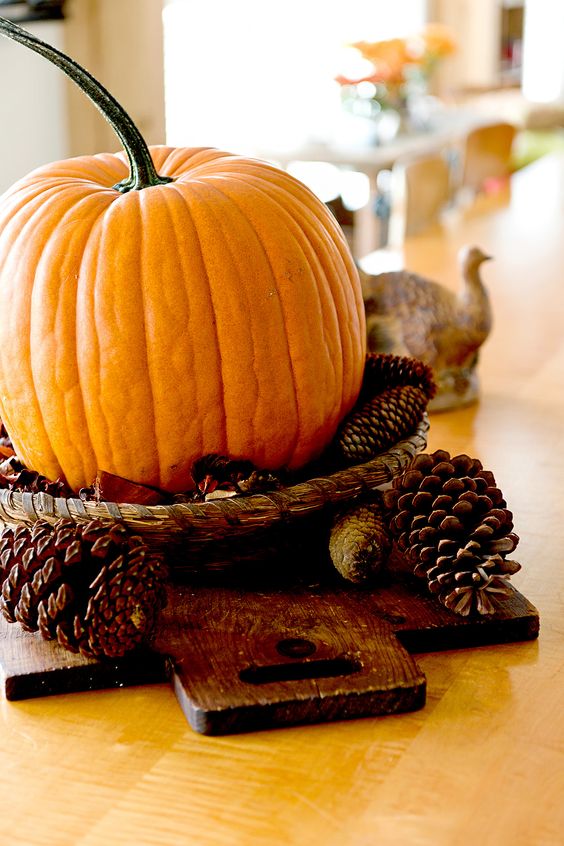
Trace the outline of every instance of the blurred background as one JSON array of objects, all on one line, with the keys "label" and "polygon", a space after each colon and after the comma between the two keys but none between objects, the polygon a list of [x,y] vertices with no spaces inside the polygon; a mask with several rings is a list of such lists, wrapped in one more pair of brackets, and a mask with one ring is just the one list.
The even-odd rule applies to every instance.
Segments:
[{"label": "blurred background", "polygon": [[[127,109],[148,142],[188,146],[207,145],[268,158],[295,172],[332,208],[349,235],[357,255],[389,243],[393,170],[407,156],[440,153],[460,173],[463,140],[474,126],[502,121],[515,128],[507,170],[518,168],[547,151],[564,146],[564,54],[560,43],[564,25],[564,3],[547,0],[354,0],[287,0],[279,5],[256,0],[86,0],[0,0],[0,12],[71,55],[93,73]],[[41,163],[71,156],[118,149],[116,136],[87,99],[53,66],[20,46],[0,38],[0,76],[2,87],[2,125],[0,135],[0,191]]]}]

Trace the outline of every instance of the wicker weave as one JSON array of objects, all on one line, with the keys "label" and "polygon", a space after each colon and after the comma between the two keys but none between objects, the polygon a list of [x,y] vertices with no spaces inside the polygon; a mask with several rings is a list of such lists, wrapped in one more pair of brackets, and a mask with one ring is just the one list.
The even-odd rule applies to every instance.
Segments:
[{"label": "wicker weave", "polygon": [[187,552],[200,551],[212,542],[248,537],[262,530],[301,521],[331,506],[354,500],[364,493],[390,481],[404,470],[414,456],[425,448],[429,423],[426,415],[413,434],[371,461],[303,482],[278,491],[197,503],[147,506],[125,503],[83,501],[76,498],[56,498],[44,493],[29,494],[0,489],[0,520],[10,524],[32,523],[39,518],[54,522],[62,516],[79,523],[96,518],[109,522],[120,521],[154,547],[180,546]]}]

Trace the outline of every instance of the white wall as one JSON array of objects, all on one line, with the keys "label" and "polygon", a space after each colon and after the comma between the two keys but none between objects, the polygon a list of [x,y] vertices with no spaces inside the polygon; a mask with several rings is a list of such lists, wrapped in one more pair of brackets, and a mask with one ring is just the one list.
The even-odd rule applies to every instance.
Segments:
[{"label": "white wall", "polygon": [[[162,31],[162,0],[67,0],[65,26],[65,51],[86,68],[107,88],[130,115],[149,144],[164,144],[164,81]],[[78,88],[69,81],[67,90],[68,99],[71,156],[119,150],[120,143],[112,129]]]},{"label": "white wall", "polygon": [[439,92],[448,95],[465,89],[495,87],[499,85],[499,53],[502,0],[432,0],[430,7],[431,19],[440,21],[450,27],[456,39],[458,47],[457,51],[439,71],[437,83]]},{"label": "white wall", "polygon": [[[65,78],[59,70],[49,64],[46,60],[22,46],[2,37],[0,43],[0,192],[39,165],[68,156],[68,140]],[[39,37],[63,49],[63,21],[50,21],[29,25],[29,30]]]},{"label": "white wall", "polygon": [[562,43],[564,28],[564,3],[560,0],[533,0],[525,5],[523,57],[523,92],[530,101],[549,103],[554,102],[564,102],[564,54]]},{"label": "white wall", "polygon": [[[162,26],[162,0],[67,0],[65,20],[25,25],[32,33],[71,56],[85,67],[109,89],[135,121],[148,143],[165,143]],[[63,73],[44,59],[23,46],[0,36],[0,193],[37,166],[69,156],[116,150],[121,146],[118,138],[93,105]]]}]

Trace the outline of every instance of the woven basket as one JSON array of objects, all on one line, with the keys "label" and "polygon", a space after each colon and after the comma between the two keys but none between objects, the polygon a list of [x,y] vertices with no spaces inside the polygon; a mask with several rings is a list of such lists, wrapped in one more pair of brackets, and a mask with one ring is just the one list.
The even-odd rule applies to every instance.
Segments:
[{"label": "woven basket", "polygon": [[[406,468],[416,454],[425,449],[429,423],[426,414],[413,434],[370,461],[290,486],[279,491],[215,500],[206,502],[148,506],[126,503],[83,501],[77,498],[56,498],[44,493],[26,493],[0,489],[0,521],[10,524],[30,524],[41,518],[53,523],[63,516],[79,524],[95,518],[109,522],[120,521],[152,547],[167,551],[179,551],[192,562],[185,568],[192,570],[199,556],[209,566],[214,560],[214,548],[244,539],[251,549],[255,539],[270,529],[278,528],[283,530],[325,513],[332,508],[355,500],[365,493],[389,482]],[[224,555],[218,555],[218,566],[224,566]]]}]

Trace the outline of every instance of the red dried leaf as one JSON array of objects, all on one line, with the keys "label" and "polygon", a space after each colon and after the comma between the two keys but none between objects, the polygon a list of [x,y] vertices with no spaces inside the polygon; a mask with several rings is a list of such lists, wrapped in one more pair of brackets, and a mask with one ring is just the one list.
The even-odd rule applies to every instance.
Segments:
[{"label": "red dried leaf", "polygon": [[164,498],[163,494],[153,488],[141,485],[108,472],[104,471],[99,471],[95,484],[101,498],[108,501],[119,502],[126,502],[147,505],[153,505],[161,503]]}]

